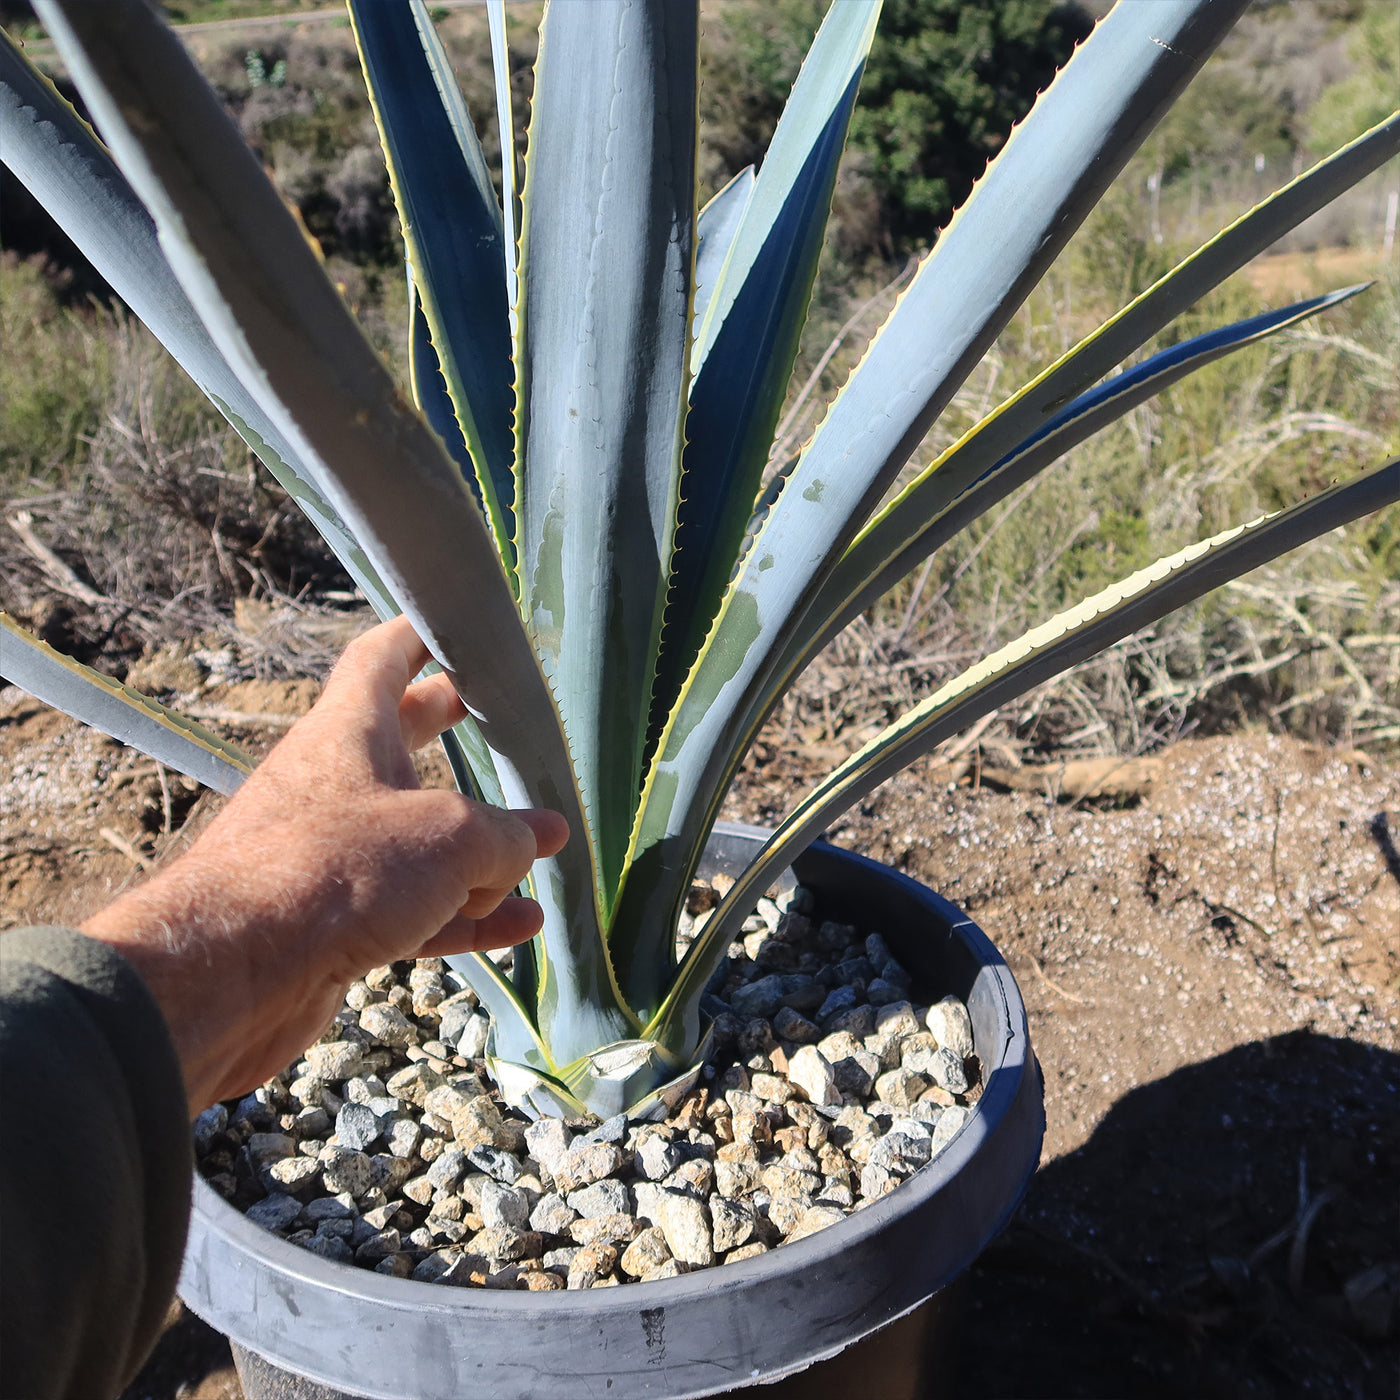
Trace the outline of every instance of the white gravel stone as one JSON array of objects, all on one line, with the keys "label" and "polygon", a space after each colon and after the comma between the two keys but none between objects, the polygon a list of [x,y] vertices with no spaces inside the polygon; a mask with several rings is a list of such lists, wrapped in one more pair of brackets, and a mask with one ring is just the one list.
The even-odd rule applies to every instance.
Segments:
[{"label": "white gravel stone", "polygon": [[681,1149],[658,1133],[651,1133],[642,1138],[636,1153],[636,1164],[639,1172],[646,1180],[659,1181],[669,1175],[680,1165],[683,1155]]},{"label": "white gravel stone", "polygon": [[623,1270],[635,1278],[646,1280],[656,1276],[657,1271],[673,1261],[671,1252],[666,1243],[664,1232],[656,1225],[642,1230],[628,1245],[620,1257],[620,1264]]},{"label": "white gravel stone", "polygon": [[467,1167],[467,1155],[459,1148],[454,1147],[446,1150],[435,1160],[426,1173],[427,1180],[437,1192],[449,1190],[456,1186]]},{"label": "white gravel stone", "polygon": [[313,1159],[299,1156],[275,1161],[268,1170],[270,1177],[282,1191],[294,1194],[308,1192],[319,1184],[322,1174],[321,1164]]},{"label": "white gravel stone", "polygon": [[921,1028],[919,1020],[911,1004],[906,999],[878,1008],[876,1015],[876,1024],[875,1033],[882,1036],[903,1036],[917,1033]]},{"label": "white gravel stone", "polygon": [[932,1133],[928,1126],[912,1118],[902,1118],[894,1121],[890,1130],[876,1141],[867,1159],[867,1166],[879,1166],[899,1175],[908,1175],[926,1163],[931,1157]]},{"label": "white gravel stone", "polygon": [[408,1160],[414,1155],[422,1137],[421,1125],[409,1118],[399,1118],[392,1125],[388,1134],[388,1142],[391,1154]]},{"label": "white gravel stone", "polygon": [[968,1110],[960,1105],[945,1108],[933,1130],[931,1148],[935,1155],[945,1147],[965,1122],[968,1116]]},{"label": "white gravel stone", "polygon": [[737,1159],[718,1158],[714,1164],[716,1188],[721,1195],[735,1198],[744,1196],[756,1186],[759,1169],[759,1158],[755,1151],[748,1156]]},{"label": "white gravel stone", "polygon": [[387,1082],[388,1092],[400,1098],[422,1107],[429,1092],[445,1085],[442,1076],[424,1061],[418,1061],[393,1074]]},{"label": "white gravel stone", "polygon": [[334,1192],[344,1192],[358,1198],[373,1185],[373,1170],[369,1157],[362,1152],[331,1146],[325,1149],[320,1159],[323,1166],[323,1179],[327,1187]]},{"label": "white gravel stone", "polygon": [[330,1115],[322,1107],[307,1107],[296,1115],[293,1125],[293,1132],[300,1142],[315,1139],[324,1140],[329,1137],[334,1130],[334,1125]]},{"label": "white gravel stone", "polygon": [[335,1125],[335,1135],[340,1145],[353,1150],[365,1150],[379,1138],[381,1130],[378,1118],[366,1104],[359,1102],[346,1102],[336,1116]]},{"label": "white gravel stone", "polygon": [[880,1075],[875,1082],[875,1090],[880,1100],[898,1109],[908,1109],[928,1086],[928,1081],[921,1075],[900,1067]]},{"label": "white gravel stone", "polygon": [[567,1234],[569,1227],[578,1217],[578,1213],[567,1204],[561,1196],[556,1193],[546,1193],[536,1204],[529,1217],[530,1228],[546,1234],[559,1235]]},{"label": "white gravel stone", "polygon": [[482,1229],[470,1240],[470,1249],[500,1264],[515,1262],[527,1258],[539,1258],[542,1252],[541,1236],[536,1232],[509,1226],[497,1226]]},{"label": "white gravel stone", "polygon": [[791,1082],[814,1104],[841,1104],[841,1090],[837,1086],[832,1066],[817,1045],[807,1044],[798,1049],[789,1061],[788,1072]]},{"label": "white gravel stone", "polygon": [[709,1203],[712,1226],[712,1245],[716,1254],[723,1254],[748,1242],[754,1231],[757,1212],[749,1202],[715,1195]]},{"label": "white gravel stone", "polygon": [[939,1049],[934,1058],[930,1070],[930,1076],[939,1087],[952,1094],[964,1094],[970,1088],[962,1058],[949,1048],[944,1047]]},{"label": "white gravel stone", "polygon": [[320,1079],[328,1081],[342,1081],[358,1073],[363,1066],[363,1047],[355,1042],[338,1041],[313,1046],[308,1049],[305,1056],[311,1074]]},{"label": "white gravel stone", "polygon": [[624,1160],[623,1151],[614,1143],[577,1144],[570,1149],[553,1172],[558,1186],[567,1193],[610,1176],[620,1168]]},{"label": "white gravel stone", "polygon": [[708,1266],[714,1262],[711,1225],[704,1204],[691,1196],[665,1191],[657,1205],[658,1223],[663,1232],[666,1243],[675,1259],[694,1266]]},{"label": "white gravel stone", "polygon": [[974,1054],[973,1033],[969,1014],[963,1003],[955,996],[946,996],[929,1008],[925,1020],[929,1030],[934,1034],[940,1046],[946,1047],[962,1060]]},{"label": "white gravel stone", "polygon": [[454,1138],[464,1149],[482,1145],[494,1146],[503,1126],[500,1111],[489,1097],[483,1094],[469,1098],[459,1094],[459,1100],[452,1101],[452,1106],[444,1116],[450,1121]]},{"label": "white gravel stone", "polygon": [[809,1207],[786,1234],[786,1240],[790,1242],[806,1237],[845,1219],[845,1211],[833,1205],[815,1204]]},{"label": "white gravel stone", "polygon": [[486,1181],[482,1187],[480,1213],[485,1227],[502,1226],[525,1227],[529,1222],[530,1214],[528,1201],[524,1192],[504,1186],[495,1181]]},{"label": "white gravel stone", "polygon": [[403,1012],[389,1002],[371,1004],[360,1013],[360,1028],[378,1042],[391,1047],[405,1047],[418,1044],[422,1035]]},{"label": "white gravel stone", "polygon": [[556,1169],[563,1161],[572,1143],[572,1134],[562,1121],[552,1118],[541,1118],[525,1129],[525,1141],[528,1152],[551,1176],[555,1175]]},{"label": "white gravel stone", "polygon": [[929,1031],[922,1031],[906,1037],[900,1042],[899,1049],[901,1067],[912,1072],[927,1075],[939,1047],[936,1037]]},{"label": "white gravel stone", "polygon": [[485,1053],[490,1027],[489,1017],[479,1012],[470,1019],[457,1042],[457,1053],[468,1059],[478,1059]]},{"label": "white gravel stone", "polygon": [[466,1156],[469,1162],[487,1175],[502,1183],[511,1184],[524,1173],[523,1164],[514,1154],[485,1144],[480,1144],[469,1149]]},{"label": "white gravel stone", "polygon": [[860,1194],[867,1201],[876,1200],[894,1189],[899,1183],[898,1178],[885,1167],[875,1164],[868,1164],[862,1168],[860,1180]]},{"label": "white gravel stone", "polygon": [[293,1100],[307,1108],[320,1108],[323,1104],[323,1096],[327,1087],[325,1079],[313,1074],[305,1074],[291,1081],[288,1091]]},{"label": "white gravel stone", "polygon": [[632,1207],[628,1187],[622,1181],[614,1179],[603,1179],[583,1188],[569,1192],[565,1198],[568,1206],[584,1217],[597,1216],[631,1212]]},{"label": "white gravel stone", "polygon": [[413,1171],[413,1165],[409,1160],[382,1153],[376,1153],[370,1157],[374,1185],[389,1195],[396,1195]]},{"label": "white gravel stone", "polygon": [[608,1242],[622,1247],[634,1240],[644,1227],[633,1215],[624,1212],[580,1218],[569,1227],[569,1235],[580,1245]]},{"label": "white gravel stone", "polygon": [[404,1185],[402,1190],[405,1197],[420,1206],[425,1206],[432,1200],[435,1189],[428,1175],[424,1173],[409,1179]]}]

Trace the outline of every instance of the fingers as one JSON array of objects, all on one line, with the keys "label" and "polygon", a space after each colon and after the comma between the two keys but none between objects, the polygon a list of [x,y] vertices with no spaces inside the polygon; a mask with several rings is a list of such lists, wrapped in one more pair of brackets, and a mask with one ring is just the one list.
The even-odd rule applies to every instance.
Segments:
[{"label": "fingers", "polygon": [[527,809],[513,809],[513,815],[530,827],[535,837],[536,845],[536,858],[547,858],[556,854],[567,844],[570,836],[570,829],[567,821],[562,814],[547,808],[531,808]]},{"label": "fingers", "polygon": [[[557,853],[566,842],[569,834],[567,823],[560,814],[544,809],[522,809],[511,813],[536,833],[536,859],[545,858]],[[518,880],[507,886],[476,885],[459,913],[479,921],[491,914],[519,884],[528,872],[528,866]]]},{"label": "fingers", "polygon": [[408,688],[399,706],[399,719],[405,745],[410,752],[416,751],[466,716],[466,710],[447,675],[439,673],[417,682]]},{"label": "fingers", "polygon": [[483,951],[515,945],[533,936],[543,924],[543,912],[536,901],[527,898],[512,897],[503,900],[493,912],[481,919],[459,914],[417,951],[417,957],[439,957],[474,951]]},{"label": "fingers", "polygon": [[362,697],[367,691],[379,699],[391,697],[396,703],[409,684],[430,658],[429,650],[418,637],[407,617],[400,616],[375,627],[357,637],[346,649],[327,680],[325,691],[328,696],[347,690]]}]

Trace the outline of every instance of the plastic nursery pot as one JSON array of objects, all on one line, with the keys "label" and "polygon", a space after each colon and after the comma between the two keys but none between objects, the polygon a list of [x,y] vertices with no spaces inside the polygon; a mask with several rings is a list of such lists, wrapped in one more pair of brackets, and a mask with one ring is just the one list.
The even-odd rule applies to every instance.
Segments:
[{"label": "plastic nursery pot", "polygon": [[[755,1258],[662,1281],[591,1290],[538,1293],[464,1289],[395,1279],[319,1258],[255,1226],[197,1178],[180,1294],[188,1306],[231,1339],[249,1400],[468,1400],[529,1400],[554,1393],[574,1400],[709,1396],[807,1371],[793,1382],[802,1395],[926,1396],[943,1291],[1007,1223],[1037,1165],[1044,1125],[1041,1077],[1030,1048],[1025,1009],[1009,969],[983,933],[952,904],[909,878],[869,860],[818,842],[794,863],[796,878],[817,893],[821,916],[880,931],[928,998],[954,993],[968,1003],[985,1090],[963,1127],[940,1155],[895,1191],[836,1225]],[[761,829],[720,824],[707,852],[704,874],[742,869],[765,837]],[[852,1384],[842,1351],[862,1339],[859,1379]]]}]

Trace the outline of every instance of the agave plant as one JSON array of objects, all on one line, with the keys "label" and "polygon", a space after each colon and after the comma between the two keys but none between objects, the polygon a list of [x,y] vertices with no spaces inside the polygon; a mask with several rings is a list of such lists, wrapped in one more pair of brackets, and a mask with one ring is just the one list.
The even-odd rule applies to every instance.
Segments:
[{"label": "agave plant", "polygon": [[[1400,112],[1263,201],[1009,398],[882,505],[912,452],[1115,175],[1243,8],[1244,0],[1123,2],[1095,30],[1010,138],[924,262],[793,464],[774,474],[768,461],[808,306],[845,132],[878,16],[879,0],[840,0],[828,9],[765,157],[696,211],[696,0],[551,0],[544,17],[524,160],[514,154],[503,0],[489,4],[503,163],[499,196],[424,0],[350,0],[349,8],[402,223],[411,289],[412,400],[407,401],[329,282],[315,250],[176,38],[140,0],[41,0],[38,7],[106,145],[9,44],[0,54],[0,131],[5,159],[219,408],[323,535],[379,615],[408,614],[471,714],[444,741],[458,785],[491,801],[554,807],[568,816],[575,838],[531,877],[546,923],[505,976],[484,956],[454,960],[494,1018],[489,1062],[505,1095],[538,1113],[643,1111],[690,1081],[704,1042],[703,992],[758,893],[833,818],[896,770],[988,711],[1243,571],[1400,496],[1399,458],[1285,511],[1212,537],[1111,586],[989,656],[888,727],[802,799],[678,961],[677,919],[723,796],[757,730],[794,678],[836,632],[957,532],[1088,435],[1194,369],[1353,295],[1354,287],[1221,328],[1119,369],[1182,310],[1400,148]],[[225,792],[248,772],[248,761],[196,725],[55,653],[6,619],[2,672],[35,694]]]}]

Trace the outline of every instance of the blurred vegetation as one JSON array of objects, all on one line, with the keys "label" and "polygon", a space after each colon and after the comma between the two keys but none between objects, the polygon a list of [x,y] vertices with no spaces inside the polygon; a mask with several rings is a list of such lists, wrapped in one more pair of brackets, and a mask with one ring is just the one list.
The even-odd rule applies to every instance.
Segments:
[{"label": "blurred vegetation", "polygon": [[1351,72],[1325,89],[1308,112],[1305,129],[1308,148],[1320,156],[1357,131],[1367,129],[1388,116],[1400,91],[1400,11],[1382,0],[1371,0],[1360,7],[1358,22],[1347,38],[1346,51],[1353,67]]},{"label": "blurred vegetation", "polygon": [[[1283,504],[1400,450],[1400,297],[1395,260],[1379,256],[1386,200],[1400,179],[1393,164],[1314,219],[1176,323],[1142,353],[1269,307],[1379,275],[1378,285],[1325,317],[1207,368],[1083,446],[948,547],[835,644],[788,706],[810,706],[835,739],[928,692],[975,653],[1000,644],[1071,601],[1214,529]],[[104,296],[52,234],[7,228],[0,268],[0,601],[115,669],[163,636],[214,629],[242,595],[341,603],[348,581],[245,448],[115,300]],[[918,466],[1258,198],[1390,111],[1400,69],[1400,21],[1390,0],[1294,0],[1254,5],[1118,181],[920,448]],[[1001,722],[1022,742],[1138,750],[1185,730],[1260,722],[1400,749],[1400,513],[1393,509],[1314,545],[1184,611],[1036,696]],[[925,246],[1085,27],[1075,6],[1028,1],[890,0],[862,89],[778,462],[802,445],[908,277],[907,251]],[[396,217],[353,45],[343,25],[323,23],[191,35],[189,43],[246,135],[322,246],[331,273],[382,354],[403,373],[407,301]],[[703,0],[701,196],[761,157],[823,7],[820,0]],[[462,6],[435,15],[491,163],[499,161],[489,43],[481,10]],[[93,611],[66,597],[53,624],[53,579],[5,521],[21,508],[32,512],[32,532],[113,606]],[[508,10],[518,139],[526,133],[538,5]],[[200,20],[257,10],[256,0],[189,0],[177,8]]]}]

